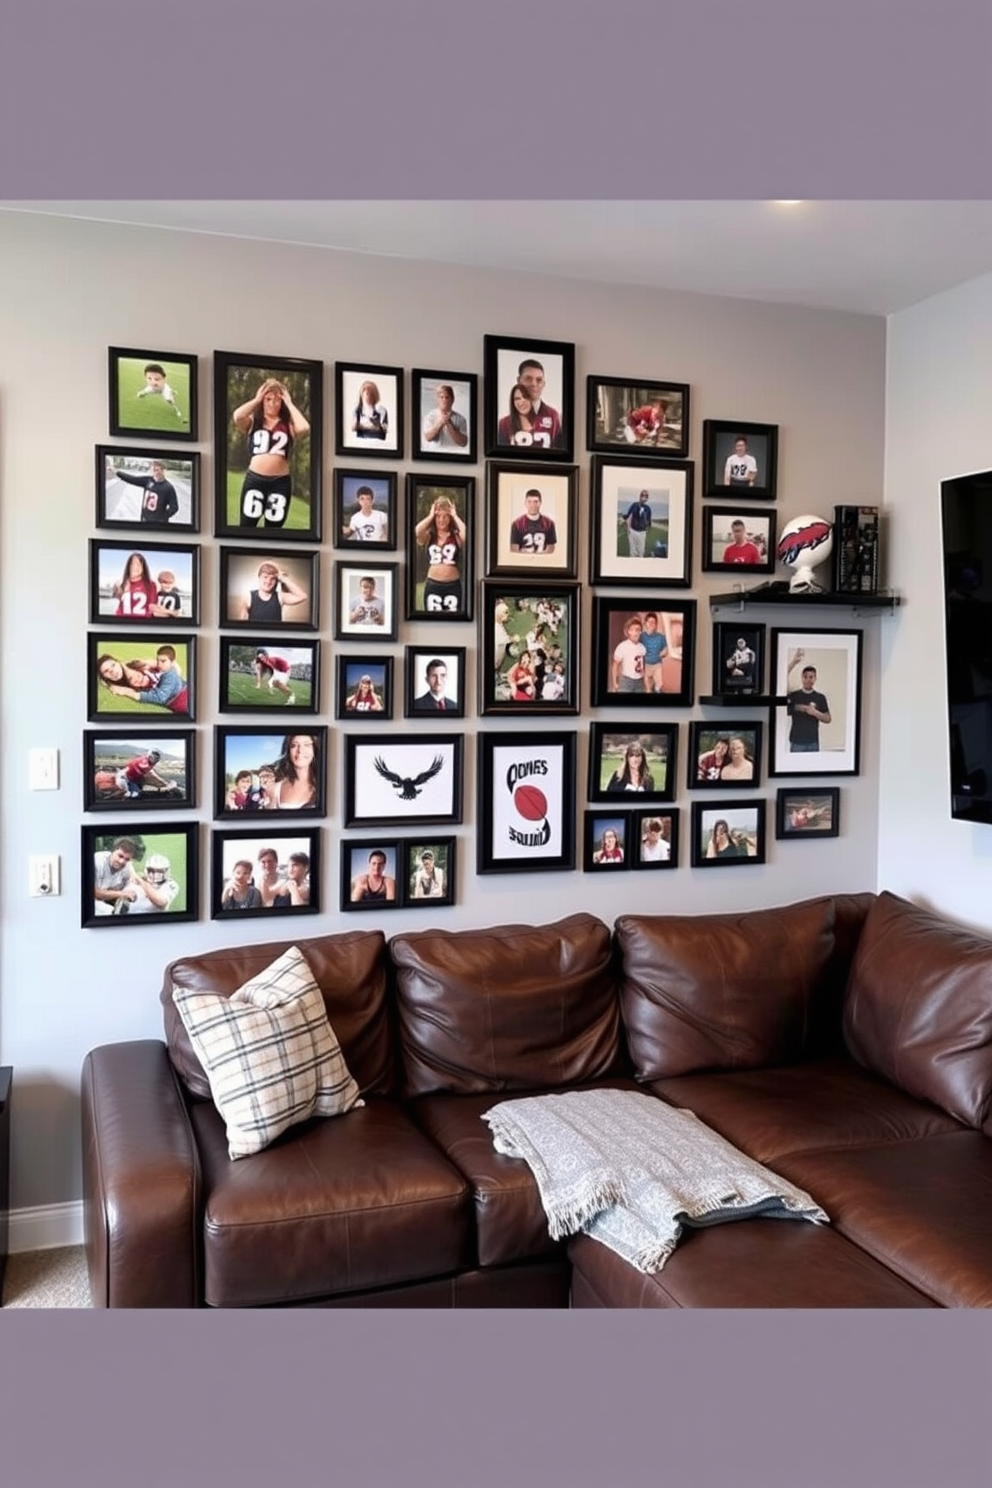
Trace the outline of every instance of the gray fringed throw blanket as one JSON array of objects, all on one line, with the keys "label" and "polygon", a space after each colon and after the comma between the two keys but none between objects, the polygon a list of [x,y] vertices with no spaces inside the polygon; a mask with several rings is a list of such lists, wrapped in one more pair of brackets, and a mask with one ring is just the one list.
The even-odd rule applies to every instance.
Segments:
[{"label": "gray fringed throw blanket", "polygon": [[490,1127],[497,1152],[525,1160],[535,1176],[553,1239],[584,1231],[646,1274],[660,1270],[677,1245],[684,1224],[697,1226],[756,1216],[830,1221],[810,1196],[746,1156],[689,1112],[636,1092],[605,1089],[509,1100],[496,1105],[481,1117]]}]

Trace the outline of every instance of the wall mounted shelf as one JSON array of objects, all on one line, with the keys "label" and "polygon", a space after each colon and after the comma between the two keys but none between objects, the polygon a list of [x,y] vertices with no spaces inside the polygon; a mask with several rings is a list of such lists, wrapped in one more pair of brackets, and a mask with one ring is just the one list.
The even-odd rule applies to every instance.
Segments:
[{"label": "wall mounted shelf", "polygon": [[900,597],[891,590],[862,595],[830,592],[816,593],[791,593],[787,583],[776,583],[711,595],[709,601],[711,610],[731,607],[742,611],[752,606],[779,606],[799,610],[805,608],[823,607],[844,608],[855,612],[887,610],[891,612],[901,603]]}]

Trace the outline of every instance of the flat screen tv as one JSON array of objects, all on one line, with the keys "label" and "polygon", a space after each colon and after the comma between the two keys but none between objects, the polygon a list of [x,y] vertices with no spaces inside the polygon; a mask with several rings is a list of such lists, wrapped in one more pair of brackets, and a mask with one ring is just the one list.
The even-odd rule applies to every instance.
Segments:
[{"label": "flat screen tv", "polygon": [[947,665],[947,687],[952,817],[992,824],[992,470],[946,480],[941,483],[941,501]]}]

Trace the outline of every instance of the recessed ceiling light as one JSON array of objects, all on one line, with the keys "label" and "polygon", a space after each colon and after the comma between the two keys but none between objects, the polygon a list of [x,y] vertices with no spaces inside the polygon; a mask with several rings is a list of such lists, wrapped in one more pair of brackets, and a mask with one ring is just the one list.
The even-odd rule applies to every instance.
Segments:
[{"label": "recessed ceiling light", "polygon": [[797,200],[777,200],[772,204],[781,205],[799,205],[804,204],[803,200],[795,199]]}]

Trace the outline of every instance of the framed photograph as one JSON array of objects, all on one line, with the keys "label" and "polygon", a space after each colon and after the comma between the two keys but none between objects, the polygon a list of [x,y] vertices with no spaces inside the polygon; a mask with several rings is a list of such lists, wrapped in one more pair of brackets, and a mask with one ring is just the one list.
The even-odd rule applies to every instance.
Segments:
[{"label": "framed photograph", "polygon": [[211,918],[223,919],[233,915],[282,915],[317,914],[321,909],[320,828],[269,827],[260,819],[256,819],[256,832],[242,832],[214,829],[212,839]]},{"label": "framed photograph", "polygon": [[487,456],[533,460],[571,461],[574,445],[574,343],[486,335],[484,339],[485,411],[485,443]]},{"label": "framed photograph", "polygon": [[719,727],[696,721],[689,723],[689,740],[687,782],[689,789],[733,789],[743,782],[755,787],[761,782],[761,752],[764,724],[760,721],[729,720],[721,723]]},{"label": "framed photograph", "polygon": [[748,573],[769,573],[774,571],[776,550],[774,511],[757,512],[735,507],[710,506],[703,509],[702,568],[710,572],[739,573],[742,568]]},{"label": "framed photograph", "polygon": [[577,523],[577,466],[531,467],[490,462],[487,467],[488,544],[487,569],[489,576],[501,574],[533,576],[542,572],[553,578],[576,578],[577,569],[576,535]]},{"label": "framed photograph", "polygon": [[726,801],[712,807],[695,801],[692,806],[692,846],[691,861],[693,867],[740,866],[765,862],[765,824],[766,804],[763,799]]},{"label": "framed photograph", "polygon": [[220,657],[220,712],[265,712],[293,707],[292,717],[320,712],[320,641],[298,641],[293,644],[271,643],[260,637],[239,639],[222,635],[219,639]]},{"label": "framed photograph", "polygon": [[148,729],[139,731],[85,731],[83,735],[84,811],[195,808],[195,781],[194,730]]},{"label": "framed photograph", "polygon": [[621,583],[634,587],[673,586],[686,588],[690,584],[693,480],[693,463],[655,460],[627,461],[594,456],[592,463],[591,576],[592,584]]},{"label": "framed photograph", "polygon": [[220,626],[250,629],[285,631],[290,630],[313,631],[318,630],[319,556],[317,551],[272,554],[270,549],[220,546]]},{"label": "framed photograph", "polygon": [[96,449],[96,506],[95,525],[100,529],[135,528],[150,534],[157,530],[198,532],[200,527],[200,454],[195,452],[166,454],[155,448],[98,445]]},{"label": "framed photograph", "polygon": [[589,376],[587,380],[587,446],[590,451],[612,452],[625,451],[663,452],[677,458],[686,458],[689,445],[689,388],[687,384]]},{"label": "framed photograph", "polygon": [[361,564],[340,561],[335,564],[335,638],[340,639],[356,638],[377,643],[396,639],[398,623],[397,604],[398,563]]},{"label": "framed photograph", "polygon": [[286,541],[321,541],[323,365],[320,361],[261,357],[214,351],[215,477],[215,536],[243,536],[258,532]]},{"label": "framed photograph", "polygon": [[336,718],[356,721],[392,719],[394,710],[393,691],[393,658],[388,655],[369,655],[353,657],[339,653],[337,657],[337,701]]},{"label": "framed photograph", "polygon": [[636,794],[640,800],[669,801],[674,800],[676,776],[678,724],[657,725],[652,731],[640,731],[636,725],[597,723],[590,724],[589,775],[589,800],[615,802],[618,795]]},{"label": "framed photograph", "polygon": [[792,788],[779,788],[776,798],[776,839],[837,837],[839,833],[839,787],[825,787],[809,791]]},{"label": "framed photograph", "polygon": [[127,834],[108,830],[105,825],[84,825],[81,830],[81,924],[85,928],[148,924],[163,921],[191,921],[199,918],[198,868],[198,823],[190,822],[162,824],[145,822],[128,826]]},{"label": "framed photograph", "polygon": [[403,875],[403,900],[405,908],[428,908],[455,904],[457,839],[453,837],[429,837],[405,838],[400,844]]},{"label": "framed photograph", "polygon": [[345,736],[345,825],[351,827],[416,823],[456,823],[461,821],[463,788],[463,736],[459,734],[433,734],[410,739],[401,733],[367,737]]},{"label": "framed photograph", "polygon": [[475,463],[477,458],[477,398],[478,380],[476,374],[414,369],[411,374],[411,402],[416,428],[412,442],[411,457],[415,460],[436,460],[446,462]]},{"label": "framed photograph", "polygon": [[712,637],[712,692],[716,695],[760,695],[763,687],[766,627],[747,621],[743,623],[727,622],[714,622]]},{"label": "framed photograph", "polygon": [[705,419],[703,426],[703,480],[705,497],[727,497],[730,489],[745,500],[760,499],[774,500],[776,492],[778,425]]},{"label": "framed photograph", "polygon": [[481,584],[479,713],[572,714],[579,712],[579,584],[532,584],[486,581]]},{"label": "framed photograph", "polygon": [[128,626],[166,623],[183,629],[200,623],[200,545],[173,545],[162,543],[133,543],[90,539],[90,623]]},{"label": "framed photograph", "polygon": [[373,838],[360,840],[342,840],[340,844],[340,907],[342,911],[370,911],[400,908],[403,901],[402,886],[405,873],[405,861],[399,841],[393,838]]},{"label": "framed photograph", "polygon": [[631,813],[627,812],[585,810],[584,815],[584,835],[583,872],[609,872],[628,869],[631,849]]},{"label": "framed photograph", "polygon": [[147,722],[191,722],[195,716],[195,638],[178,639],[173,634],[143,635],[124,638],[120,633],[89,632],[87,638],[88,721],[116,720],[125,715],[136,716]]},{"label": "framed photograph", "polygon": [[449,717],[465,717],[466,667],[466,647],[442,649],[408,646],[405,652],[405,716],[414,719],[430,719],[439,711],[445,711]]},{"label": "framed photograph", "polygon": [[679,827],[680,813],[678,808],[663,810],[631,812],[631,831],[629,853],[629,866],[635,870],[646,870],[674,868],[678,865],[679,851]]},{"label": "framed photograph", "polygon": [[475,515],[475,477],[449,477],[443,480],[408,473],[406,480],[407,521],[406,618],[433,621],[465,621],[471,619],[474,587]]},{"label": "framed photograph", "polygon": [[403,426],[403,368],[397,367],[339,362],[335,363],[336,401],[336,451],[339,456],[360,451],[362,458],[402,458],[404,451]]},{"label": "framed photograph", "polygon": [[574,732],[512,734],[478,734],[478,803],[477,870],[478,874],[568,870],[575,868],[575,780],[576,736]]},{"label": "framed photograph", "polygon": [[855,775],[859,773],[862,632],[852,630],[818,631],[771,630],[774,694],[779,703],[774,712],[770,775]]},{"label": "framed photograph", "polygon": [[695,600],[675,601],[661,594],[634,601],[629,598],[594,596],[593,603],[594,633],[592,667],[592,706],[643,706],[660,707],[689,706],[693,700],[693,666],[696,612]]},{"label": "framed photograph", "polygon": [[198,360],[195,355],[172,352],[161,352],[130,348],[110,347],[108,351],[109,375],[109,423],[111,436],[143,435],[154,433],[157,439],[196,441],[198,437],[197,424],[198,397],[197,378]]},{"label": "framed photograph", "polygon": [[292,811],[301,816],[322,816],[326,814],[325,790],[327,757],[327,727],[319,724],[298,732],[262,732],[251,726],[216,726],[214,730],[214,818],[241,818],[247,813]]},{"label": "framed photograph", "polygon": [[335,547],[361,546],[389,550],[397,548],[397,476],[395,472],[373,473],[336,467],[334,473],[334,514],[333,525]]}]

